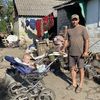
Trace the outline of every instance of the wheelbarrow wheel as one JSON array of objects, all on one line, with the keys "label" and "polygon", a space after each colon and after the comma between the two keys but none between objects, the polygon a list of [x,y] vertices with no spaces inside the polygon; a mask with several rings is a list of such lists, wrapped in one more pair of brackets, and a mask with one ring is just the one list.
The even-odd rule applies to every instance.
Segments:
[{"label": "wheelbarrow wheel", "polygon": [[39,95],[37,100],[55,100],[55,96],[56,98],[54,91],[48,88],[47,88],[43,90],[42,90],[40,94]]}]

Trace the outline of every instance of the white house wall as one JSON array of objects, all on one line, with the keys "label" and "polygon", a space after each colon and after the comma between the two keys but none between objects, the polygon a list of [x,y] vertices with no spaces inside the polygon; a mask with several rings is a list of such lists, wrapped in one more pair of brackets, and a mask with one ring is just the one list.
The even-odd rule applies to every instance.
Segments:
[{"label": "white house wall", "polygon": [[14,23],[14,28],[13,26],[14,30],[13,28],[14,33],[18,36],[19,32],[19,22],[17,21],[15,22]]},{"label": "white house wall", "polygon": [[95,52],[100,52],[100,41],[98,42],[96,41],[100,40],[100,25],[98,28],[98,24],[100,20],[99,9],[100,9],[100,5],[98,4],[100,1],[100,0],[90,0],[87,5],[87,14],[86,21],[87,19],[86,24],[86,25],[88,29],[90,37],[90,51]]}]

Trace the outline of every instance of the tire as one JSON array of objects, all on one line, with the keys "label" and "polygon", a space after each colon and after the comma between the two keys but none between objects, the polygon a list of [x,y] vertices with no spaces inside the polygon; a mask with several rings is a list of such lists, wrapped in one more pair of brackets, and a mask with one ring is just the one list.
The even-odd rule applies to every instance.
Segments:
[{"label": "tire", "polygon": [[28,91],[26,87],[24,87],[19,83],[12,83],[8,88],[8,92],[9,96],[13,96],[17,95],[21,93],[27,93],[27,91]]},{"label": "tire", "polygon": [[8,94],[9,96],[13,96],[16,95],[17,91],[17,88],[21,87],[21,85],[17,85],[17,83],[15,82],[13,83],[11,83],[8,87]]},{"label": "tire", "polygon": [[21,93],[23,94],[19,94],[13,97],[11,100],[32,100],[30,99],[25,95],[27,94]]},{"label": "tire", "polygon": [[43,90],[42,90],[40,94],[39,95],[37,100],[55,100],[55,96],[56,98],[54,91],[48,88],[47,88]]}]

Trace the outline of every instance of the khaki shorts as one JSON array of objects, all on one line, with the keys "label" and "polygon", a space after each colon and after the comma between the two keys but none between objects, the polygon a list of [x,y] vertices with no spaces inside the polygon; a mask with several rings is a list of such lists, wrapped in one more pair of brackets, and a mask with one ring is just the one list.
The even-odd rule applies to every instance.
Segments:
[{"label": "khaki shorts", "polygon": [[84,58],[83,58],[79,56],[70,56],[69,54],[69,68],[71,68],[76,65],[77,65],[78,68],[83,68],[84,66]]}]

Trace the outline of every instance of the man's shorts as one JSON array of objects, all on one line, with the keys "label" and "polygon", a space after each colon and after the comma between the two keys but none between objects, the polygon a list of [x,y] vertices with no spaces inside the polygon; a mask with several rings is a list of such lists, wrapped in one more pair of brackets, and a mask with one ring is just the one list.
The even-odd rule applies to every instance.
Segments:
[{"label": "man's shorts", "polygon": [[78,68],[83,68],[84,66],[84,58],[79,56],[70,56],[69,54],[69,67],[72,68],[72,67],[77,65]]}]

